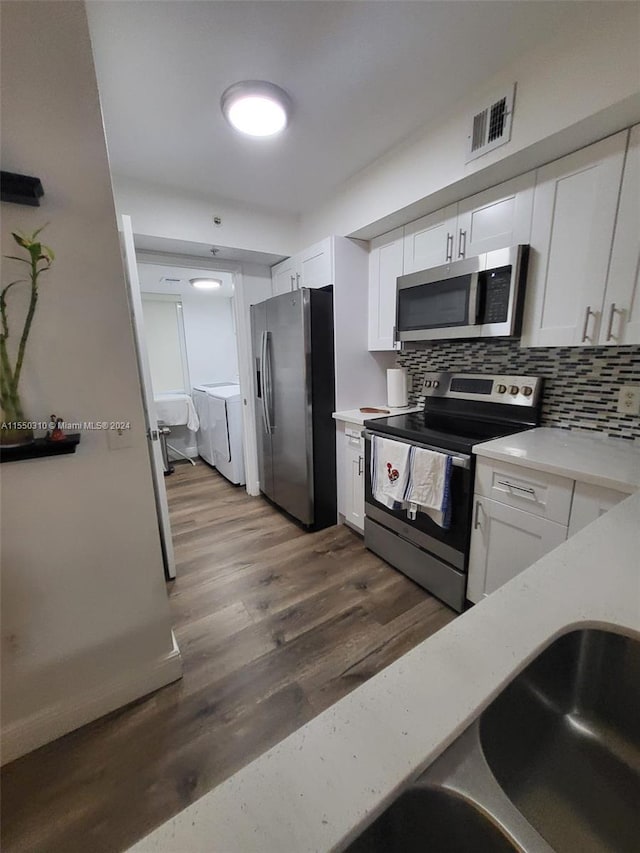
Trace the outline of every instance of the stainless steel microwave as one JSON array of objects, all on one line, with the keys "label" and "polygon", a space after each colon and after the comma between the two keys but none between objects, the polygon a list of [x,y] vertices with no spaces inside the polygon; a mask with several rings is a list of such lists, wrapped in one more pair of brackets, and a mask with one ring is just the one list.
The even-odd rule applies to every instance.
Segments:
[{"label": "stainless steel microwave", "polygon": [[399,277],[397,281],[396,324],[396,340],[401,342],[494,337],[515,337],[520,336],[529,245],[518,245]]}]

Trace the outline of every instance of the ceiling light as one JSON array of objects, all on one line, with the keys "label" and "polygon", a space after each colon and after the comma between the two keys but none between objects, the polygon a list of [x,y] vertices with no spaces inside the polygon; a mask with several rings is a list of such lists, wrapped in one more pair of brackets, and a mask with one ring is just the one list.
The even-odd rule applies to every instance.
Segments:
[{"label": "ceiling light", "polygon": [[264,81],[244,81],[232,85],[223,94],[221,100],[221,109],[228,122],[237,130],[250,136],[263,137],[275,135],[284,129],[287,125],[291,108],[290,98],[284,90],[274,84]]},{"label": "ceiling light", "polygon": [[222,281],[217,279],[207,278],[196,278],[190,279],[190,283],[195,289],[209,290],[216,289],[222,286]]}]

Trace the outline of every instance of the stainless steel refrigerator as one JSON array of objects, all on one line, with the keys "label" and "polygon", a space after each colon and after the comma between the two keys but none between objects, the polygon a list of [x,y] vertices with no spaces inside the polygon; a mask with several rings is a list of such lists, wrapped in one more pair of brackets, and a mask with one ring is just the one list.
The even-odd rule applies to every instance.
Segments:
[{"label": "stainless steel refrigerator", "polygon": [[251,319],[260,488],[264,495],[308,528],[319,529],[336,523],[336,457],[335,422],[332,418],[335,398],[333,329],[333,297],[331,288],[319,290],[304,288],[266,300],[251,307]]}]

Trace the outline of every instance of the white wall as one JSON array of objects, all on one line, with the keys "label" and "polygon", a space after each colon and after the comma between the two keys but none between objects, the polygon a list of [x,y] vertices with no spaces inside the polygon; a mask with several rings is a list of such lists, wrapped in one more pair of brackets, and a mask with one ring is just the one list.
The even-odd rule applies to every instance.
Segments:
[{"label": "white wall", "polygon": [[[585,4],[582,26],[550,35],[549,39],[500,73],[417,134],[359,173],[328,204],[302,216],[298,247],[306,246],[331,233],[371,238],[424,213],[539,165],[534,159],[550,160],[608,133],[640,119],[640,66],[638,4],[602,4],[596,9]],[[517,81],[518,85],[511,141],[467,165],[465,161],[465,148],[470,118],[492,96],[499,96],[504,88]],[[467,189],[437,197],[453,184],[467,180]],[[384,219],[414,204],[412,216],[396,219]],[[495,180],[483,183],[481,173],[488,168]],[[434,204],[419,205],[420,200],[434,196]],[[477,185],[470,190],[469,176],[477,178]],[[553,137],[555,145],[541,143]],[[503,175],[499,174],[498,164],[504,164]],[[380,228],[367,228],[381,220]],[[599,114],[600,120],[588,120]]]},{"label": "white wall", "polygon": [[[232,305],[232,274],[226,271],[216,272],[195,269],[168,267],[152,264],[138,263],[140,285],[142,293],[170,293],[179,295],[182,302],[188,366],[191,386],[220,381],[238,381],[237,345]],[[218,291],[198,291],[189,284],[189,278],[212,276],[223,280],[223,287]],[[160,278],[165,277],[180,277],[180,283],[161,283]]]},{"label": "white wall", "polygon": [[[135,234],[188,241],[251,251],[272,253],[288,256],[295,250],[298,231],[298,218],[280,215],[214,197],[200,198],[169,187],[163,187],[121,176],[113,176],[117,213],[131,215]],[[215,215],[222,217],[223,224],[218,228],[212,223]]]},{"label": "white wall", "polygon": [[[32,230],[47,222],[46,241],[57,253],[55,264],[43,284],[23,375],[24,402],[29,416],[41,420],[54,411],[68,421],[127,420],[132,423],[131,447],[111,451],[104,431],[85,431],[76,455],[2,464],[2,744],[4,762],[180,676],[180,656],[174,651],[142,407],[104,138],[84,5],[72,2],[3,3],[2,16],[2,168],[41,177],[45,192],[41,208],[2,204],[2,252],[15,254],[9,230]],[[1,272],[4,284],[14,272],[8,261]]]}]

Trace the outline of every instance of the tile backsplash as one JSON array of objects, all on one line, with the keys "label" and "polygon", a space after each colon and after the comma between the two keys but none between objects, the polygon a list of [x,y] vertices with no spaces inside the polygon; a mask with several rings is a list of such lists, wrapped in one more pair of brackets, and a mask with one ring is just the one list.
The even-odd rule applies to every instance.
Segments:
[{"label": "tile backsplash", "polygon": [[617,411],[618,392],[622,385],[640,385],[640,346],[613,347],[521,348],[518,341],[445,341],[413,347],[397,354],[398,365],[406,368],[412,379],[411,403],[421,404],[424,398],[420,397],[423,373],[427,371],[450,370],[459,372],[484,373],[524,374],[545,377],[541,425],[592,431],[619,438],[640,439],[640,416],[620,415]]}]

